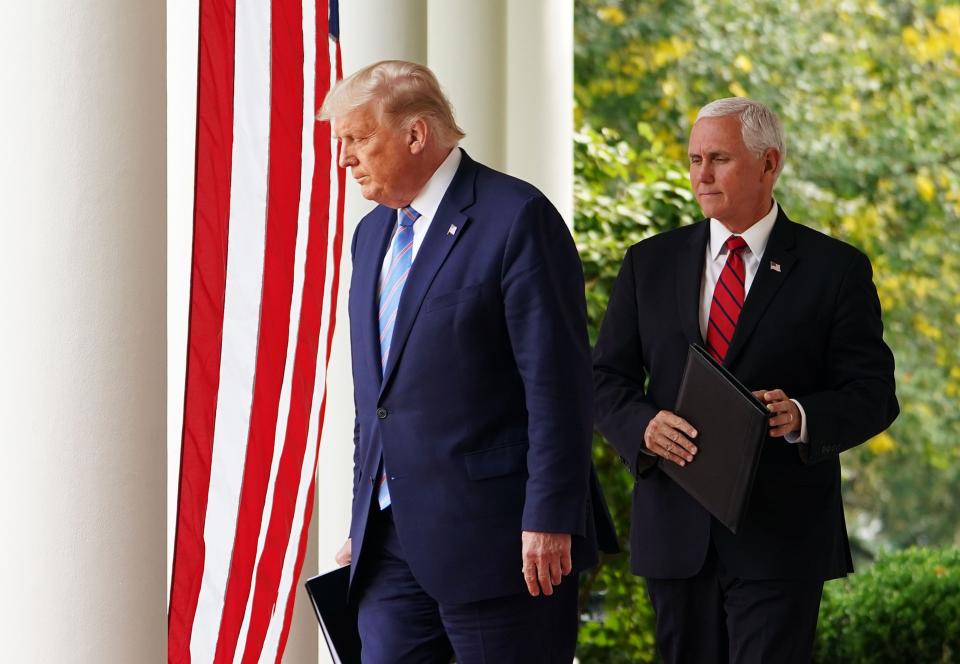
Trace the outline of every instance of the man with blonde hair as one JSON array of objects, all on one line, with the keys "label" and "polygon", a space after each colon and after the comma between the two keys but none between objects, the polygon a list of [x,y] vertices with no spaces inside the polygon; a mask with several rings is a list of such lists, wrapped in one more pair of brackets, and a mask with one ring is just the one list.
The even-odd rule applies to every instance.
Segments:
[{"label": "man with blonde hair", "polygon": [[364,197],[378,204],[358,225],[352,243],[353,268],[349,306],[356,413],[353,505],[350,537],[337,557],[341,564],[351,563],[351,596],[358,602],[363,662],[460,662],[571,662],[577,633],[577,572],[596,561],[590,466],[591,416],[590,359],[586,328],[583,276],[574,243],[558,212],[535,187],[474,162],[457,144],[463,134],[433,73],[411,62],[387,61],[370,65],[340,82],[328,95],[319,118],[331,119],[340,144],[340,164],[350,169]]},{"label": "man with blonde hair", "polygon": [[[707,219],[639,242],[628,250],[611,296],[594,352],[595,422],[635,477],[631,534],[632,572],[645,577],[656,615],[658,646],[666,663],[756,662],[801,663],[810,661],[823,582],[853,571],[840,494],[839,454],[884,430],[898,414],[892,353],[883,340],[880,306],[867,257],[849,245],[791,221],[772,195],[785,157],[784,134],[776,114],[751,99],[729,97],[701,108],[689,139],[690,181]],[[690,343],[704,347],[760,399],[770,412],[769,428],[746,513],[736,535],[716,520],[662,470],[666,464],[697,464],[698,440],[696,426],[673,412]]]}]

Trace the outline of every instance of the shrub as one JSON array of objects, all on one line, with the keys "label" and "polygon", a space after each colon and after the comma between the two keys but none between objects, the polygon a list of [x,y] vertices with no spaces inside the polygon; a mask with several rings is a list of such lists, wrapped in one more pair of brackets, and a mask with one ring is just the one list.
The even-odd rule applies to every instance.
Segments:
[{"label": "shrub", "polygon": [[960,549],[909,549],[881,556],[869,570],[844,580],[827,584],[820,610],[815,657],[816,662],[831,663],[840,662],[877,664],[913,662],[936,664],[960,662]]}]

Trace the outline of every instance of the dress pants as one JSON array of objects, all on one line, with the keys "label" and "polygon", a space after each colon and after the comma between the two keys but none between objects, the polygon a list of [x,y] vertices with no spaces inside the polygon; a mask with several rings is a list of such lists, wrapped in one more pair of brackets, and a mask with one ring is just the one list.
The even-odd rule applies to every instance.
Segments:
[{"label": "dress pants", "polygon": [[[358,625],[362,644],[362,662],[366,664],[447,663],[455,659],[458,664],[569,664],[574,657],[578,624],[576,575],[565,577],[552,596],[532,597],[526,593],[463,604],[441,604],[422,589],[406,564],[390,508],[380,511],[374,508],[357,576]],[[517,574],[522,574],[518,543]]]},{"label": "dress pants", "polygon": [[647,579],[647,587],[656,615],[656,633],[658,649],[666,664],[752,664],[757,663],[786,664],[808,664],[811,660],[823,582],[819,580],[752,580],[736,578],[728,574],[711,544],[705,564],[698,574],[688,579]]}]

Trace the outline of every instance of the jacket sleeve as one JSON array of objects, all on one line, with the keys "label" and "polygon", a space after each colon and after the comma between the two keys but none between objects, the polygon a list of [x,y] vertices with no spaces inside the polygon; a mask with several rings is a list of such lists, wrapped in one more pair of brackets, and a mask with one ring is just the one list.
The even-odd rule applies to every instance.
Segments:
[{"label": "jacket sleeve", "polygon": [[643,358],[643,345],[638,326],[637,288],[633,263],[633,248],[626,255],[613,288],[593,353],[594,418],[597,429],[615,448],[623,462],[636,477],[655,467],[658,457],[644,453],[643,435],[649,422],[660,410],[650,399],[645,390],[647,374]]},{"label": "jacket sleeve", "polygon": [[589,342],[587,338],[583,272],[573,240],[560,215],[544,196],[530,198],[520,209],[506,239],[501,276],[501,284],[506,324],[515,361],[523,382],[528,418],[527,484],[522,523],[523,530],[584,535],[592,436]]},{"label": "jacket sleeve", "polygon": [[803,406],[807,418],[808,444],[801,448],[801,458],[808,463],[814,463],[838,454],[863,442],[887,428],[900,412],[895,392],[894,356],[884,341],[880,302],[872,278],[872,268],[866,256],[857,251],[843,276],[830,324],[825,365],[827,373],[822,391],[795,397]]}]

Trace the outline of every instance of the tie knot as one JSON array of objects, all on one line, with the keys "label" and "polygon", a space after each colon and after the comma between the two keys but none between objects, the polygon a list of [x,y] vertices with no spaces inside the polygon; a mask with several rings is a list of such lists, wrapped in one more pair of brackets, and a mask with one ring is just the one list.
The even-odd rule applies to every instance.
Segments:
[{"label": "tie knot", "polygon": [[408,206],[400,209],[401,214],[399,220],[400,226],[406,228],[411,227],[421,215],[421,214],[412,207]]},{"label": "tie knot", "polygon": [[738,253],[747,246],[746,242],[741,236],[731,235],[726,241],[725,243],[728,253]]}]

